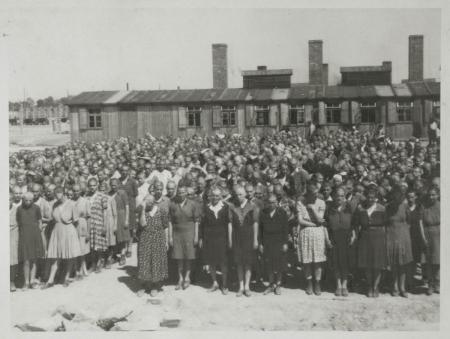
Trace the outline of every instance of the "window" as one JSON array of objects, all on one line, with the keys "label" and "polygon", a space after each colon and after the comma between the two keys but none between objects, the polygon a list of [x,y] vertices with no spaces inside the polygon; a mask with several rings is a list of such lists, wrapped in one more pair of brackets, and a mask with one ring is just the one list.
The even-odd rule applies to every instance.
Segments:
[{"label": "window", "polygon": [[100,109],[90,109],[88,110],[89,124],[89,128],[93,128],[93,129],[102,127],[101,114]]},{"label": "window", "polygon": [[222,118],[222,122],[223,126],[235,126],[236,124],[236,107],[234,106],[222,106],[222,112],[221,110]]},{"label": "window", "polygon": [[374,102],[366,102],[364,103],[360,103],[361,121],[361,123],[376,123],[376,103]]},{"label": "window", "polygon": [[188,124],[189,127],[199,127],[201,126],[200,122],[201,112],[201,107],[197,106],[189,106],[187,110]]},{"label": "window", "polygon": [[432,106],[432,113],[434,117],[439,117],[440,115],[440,101],[433,101]]},{"label": "window", "polygon": [[289,109],[290,125],[295,125],[304,124],[305,113],[305,109],[304,105],[291,105]]},{"label": "window", "polygon": [[406,101],[402,102],[397,102],[397,109],[398,121],[401,122],[411,121],[412,119],[412,109],[413,103],[409,101]]},{"label": "window", "polygon": [[256,112],[256,125],[259,126],[265,126],[269,125],[269,106],[267,105],[263,105],[265,106],[256,106],[255,110]]},{"label": "window", "polygon": [[341,121],[341,104],[331,103],[327,104],[326,105],[326,122],[329,123],[340,123]]}]

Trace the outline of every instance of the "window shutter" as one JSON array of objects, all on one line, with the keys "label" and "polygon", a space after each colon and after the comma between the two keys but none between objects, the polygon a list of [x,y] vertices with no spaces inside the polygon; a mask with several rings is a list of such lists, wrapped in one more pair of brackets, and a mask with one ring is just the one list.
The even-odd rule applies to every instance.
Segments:
[{"label": "window shutter", "polygon": [[349,119],[349,101],[343,101],[341,105],[341,123],[343,124],[347,124],[350,122]]},{"label": "window shutter", "polygon": [[89,125],[89,121],[88,112],[86,109],[83,108],[79,110],[79,129],[81,130],[88,129]]},{"label": "window shutter", "polygon": [[178,111],[178,115],[179,119],[178,121],[178,125],[180,129],[185,129],[187,126],[187,119],[186,108],[183,106],[179,106]]},{"label": "window shutter", "polygon": [[269,110],[269,125],[272,126],[276,126],[278,125],[277,120],[278,113],[278,109],[277,105],[270,105]]},{"label": "window shutter", "polygon": [[289,108],[288,104],[284,103],[281,103],[280,106],[280,112],[281,124],[282,126],[286,126],[289,125]]},{"label": "window shutter", "polygon": [[351,122],[354,124],[360,123],[361,121],[361,117],[360,106],[359,102],[353,101],[352,100],[350,104],[351,106]]},{"label": "window shutter", "polygon": [[388,115],[388,122],[390,123],[394,123],[398,122],[397,103],[395,102],[389,102],[387,103]]},{"label": "window shutter", "polygon": [[221,110],[221,106],[213,106],[212,112],[213,126],[215,128],[221,127],[223,123],[222,120]]},{"label": "window shutter", "polygon": [[251,126],[255,126],[255,119],[254,106],[250,104],[245,106],[245,118],[246,126],[251,127]]},{"label": "window shutter", "polygon": [[305,107],[305,114],[304,119],[305,123],[312,121],[312,114],[313,108],[312,104],[306,104]]}]

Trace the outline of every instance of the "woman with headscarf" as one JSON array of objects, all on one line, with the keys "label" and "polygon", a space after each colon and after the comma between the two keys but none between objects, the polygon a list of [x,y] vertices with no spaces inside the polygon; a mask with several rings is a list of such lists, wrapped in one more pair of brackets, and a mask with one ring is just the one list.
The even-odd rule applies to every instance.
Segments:
[{"label": "woman with headscarf", "polygon": [[42,221],[41,213],[39,207],[33,203],[34,197],[31,192],[26,192],[23,196],[23,200],[21,205],[17,207],[16,215],[19,232],[19,239],[18,252],[19,262],[23,262],[24,275],[25,281],[24,289],[33,288],[38,288],[38,282],[36,279],[36,260],[44,257],[45,253],[41,235]]},{"label": "woman with headscarf", "polygon": [[176,202],[171,203],[169,209],[169,243],[172,248],[172,258],[177,260],[178,270],[178,283],[175,288],[176,290],[189,288],[191,280],[191,263],[196,257],[196,253],[195,248],[198,243],[198,235],[199,213],[194,202],[187,199],[187,192],[185,187],[179,187],[178,189]]},{"label": "woman with headscarf", "polygon": [[47,259],[54,263],[52,263],[49,279],[42,288],[47,288],[53,286],[56,273],[58,267],[58,263],[64,260],[66,264],[65,276],[63,286],[67,287],[69,284],[69,278],[75,263],[76,258],[81,255],[80,244],[77,232],[74,225],[78,225],[77,215],[74,202],[66,197],[62,188],[56,187],[55,192],[57,201],[53,208],[52,217],[55,221],[54,229],[53,229],[48,246]]},{"label": "woman with headscarf", "polygon": [[407,221],[408,221],[407,203],[405,201],[405,197],[400,187],[396,186],[390,194],[390,201],[386,207],[387,223],[387,243],[388,265],[392,273],[393,279],[392,296],[399,296],[399,292],[402,297],[408,297],[405,286],[407,266],[413,261],[411,243],[410,230],[410,226]]},{"label": "woman with headscarf", "polygon": [[162,284],[168,277],[168,261],[167,252],[169,247],[168,240],[168,216],[166,211],[155,204],[155,198],[151,195],[147,195],[143,202],[143,206],[140,217],[140,223],[141,229],[139,233],[138,250],[138,278],[143,284],[144,288],[138,291],[138,296],[143,295],[149,288],[151,297],[156,297],[158,291],[162,289]]},{"label": "woman with headscarf", "polygon": [[439,189],[436,187],[431,187],[428,191],[428,199],[425,201],[423,209],[423,220],[421,223],[421,231],[423,242],[425,246],[426,266],[426,274],[429,280],[427,294],[430,295],[434,292],[436,293],[440,293],[440,210]]},{"label": "woman with headscarf", "polygon": [[355,212],[354,217],[352,222],[359,239],[358,244],[358,267],[365,270],[368,287],[367,294],[368,297],[379,297],[379,286],[381,275],[381,271],[386,268],[387,264],[386,241],[386,212],[385,207],[377,202],[378,192],[376,185],[368,188],[367,199],[359,206]]}]

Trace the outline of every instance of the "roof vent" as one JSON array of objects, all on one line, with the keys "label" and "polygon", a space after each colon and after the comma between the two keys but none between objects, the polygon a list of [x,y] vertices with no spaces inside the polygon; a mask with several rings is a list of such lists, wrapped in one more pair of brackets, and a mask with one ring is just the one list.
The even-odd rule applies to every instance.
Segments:
[{"label": "roof vent", "polygon": [[267,66],[263,65],[259,65],[261,66],[257,66],[257,70],[267,70]]}]

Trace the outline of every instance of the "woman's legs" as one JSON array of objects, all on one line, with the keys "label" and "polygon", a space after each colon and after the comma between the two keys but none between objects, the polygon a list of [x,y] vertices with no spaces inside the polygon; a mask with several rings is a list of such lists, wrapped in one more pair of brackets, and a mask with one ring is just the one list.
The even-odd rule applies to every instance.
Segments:
[{"label": "woman's legs", "polygon": [[217,277],[216,270],[216,266],[214,265],[210,265],[209,268],[212,281],[212,286],[210,290],[211,291],[213,291],[217,289],[218,287]]},{"label": "woman's legs", "polygon": [[336,296],[340,296],[341,295],[342,283],[342,275],[338,268],[337,270],[336,268],[335,272],[336,286],[336,290],[335,294]]},{"label": "woman's legs", "polygon": [[228,288],[228,270],[227,265],[226,263],[222,263],[221,267],[222,275],[222,286],[223,290],[227,290]]},{"label": "woman's legs", "polygon": [[55,277],[58,267],[58,261],[57,259],[53,259],[53,263],[51,264],[51,268],[49,278],[47,282],[47,284],[53,284],[54,282]]},{"label": "woman's legs", "polygon": [[187,259],[184,264],[185,266],[185,279],[184,277],[185,282],[189,284],[191,280],[191,260]]},{"label": "woman's legs", "polygon": [[374,297],[378,297],[379,295],[379,285],[381,277],[381,270],[379,269],[374,269],[373,272],[373,278],[374,276],[373,285]]},{"label": "woman's legs", "polygon": [[373,297],[374,296],[373,283],[373,278],[372,269],[370,268],[366,268],[366,277],[368,288],[367,296],[369,297]]},{"label": "woman's legs", "polygon": [[314,263],[314,269],[315,285],[314,292],[316,295],[320,295],[321,293],[321,286],[320,286],[322,274],[322,270],[321,263]]},{"label": "woman's legs", "polygon": [[432,266],[432,275],[434,282],[434,292],[439,294],[440,292],[440,265],[435,265],[437,264],[433,265]]},{"label": "woman's legs", "polygon": [[403,297],[407,297],[406,286],[407,267],[407,265],[401,265],[399,269],[399,286],[400,292]]},{"label": "woman's legs", "polygon": [[17,274],[17,265],[10,265],[10,289],[11,291],[15,291],[16,290],[15,281]]},{"label": "woman's legs", "polygon": [[184,260],[182,259],[178,259],[177,260],[178,278],[178,283],[176,287],[176,289],[180,289],[183,283],[184,264]]},{"label": "woman's legs", "polygon": [[242,295],[242,294],[244,290],[244,272],[242,264],[237,264],[237,271],[239,287],[238,294],[236,295]]},{"label": "woman's legs", "polygon": [[69,258],[71,259],[67,259],[66,264],[66,272],[64,281],[64,285],[66,286],[68,282],[72,271],[74,266],[75,258]]},{"label": "woman's legs", "polygon": [[394,296],[398,296],[399,292],[399,267],[396,267],[398,266],[394,264],[392,267],[392,280],[393,278],[392,295]]},{"label": "woman's legs", "polygon": [[312,264],[308,263],[309,264],[304,264],[303,268],[304,268],[306,283],[307,281],[306,292],[309,295],[313,293],[312,276],[312,267],[311,269]]},{"label": "woman's legs", "polygon": [[344,296],[348,296],[348,290],[347,285],[349,272],[348,271],[345,267],[340,273],[341,275],[341,281],[342,295]]},{"label": "woman's legs", "polygon": [[246,291],[250,291],[250,287],[251,275],[251,265],[244,265],[245,272],[244,281],[244,290]]}]

